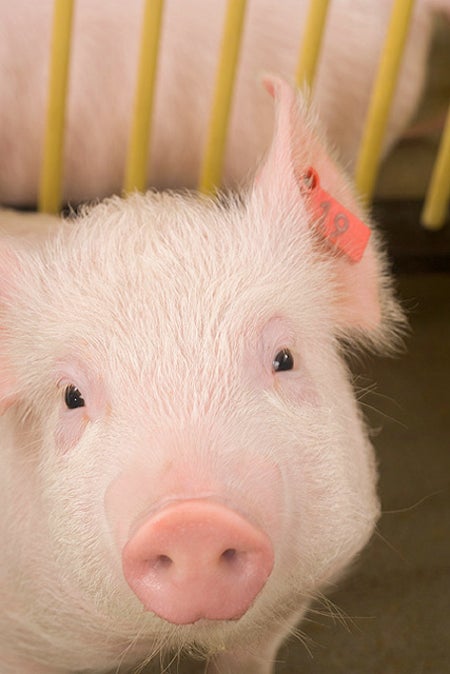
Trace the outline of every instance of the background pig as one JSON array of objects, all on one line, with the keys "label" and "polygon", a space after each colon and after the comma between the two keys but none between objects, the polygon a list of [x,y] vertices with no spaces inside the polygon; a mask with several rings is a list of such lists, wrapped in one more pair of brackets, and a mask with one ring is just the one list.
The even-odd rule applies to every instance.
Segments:
[{"label": "background pig", "polygon": [[[143,3],[139,0],[76,1],[65,155],[65,198],[76,202],[121,192],[124,168],[134,94]],[[148,184],[160,187],[196,187],[209,116],[226,0],[167,0],[165,7]],[[46,103],[52,0],[0,0],[0,204],[36,204]],[[354,165],[374,76],[392,5],[391,0],[332,0],[314,93],[320,115],[332,142],[340,149],[343,162],[350,168]],[[290,80],[294,77],[307,6],[307,0],[250,0],[248,6],[224,171],[225,186],[233,186],[249,175],[270,141],[272,110],[258,84],[262,71],[276,72]],[[385,151],[404,129],[414,110],[422,88],[431,29],[431,0],[417,0],[385,143]]]},{"label": "background pig", "polygon": [[354,262],[323,237],[304,187],[304,170],[313,165],[323,186],[358,217],[365,217],[344,174],[326,149],[314,116],[282,80],[266,79],[266,86],[276,99],[276,129],[270,151],[252,186],[239,197],[224,202],[168,193],[110,199],[88,210],[75,222],[63,222],[55,235],[33,242],[3,237],[0,250],[0,429],[2,464],[0,491],[0,664],[1,674],[56,674],[113,669],[149,661],[165,650],[187,649],[206,657],[206,671],[224,674],[268,674],[280,643],[299,620],[312,598],[337,579],[370,537],[379,512],[373,454],[341,354],[340,341],[386,347],[392,344],[403,319],[392,295],[374,232],[360,261]]}]

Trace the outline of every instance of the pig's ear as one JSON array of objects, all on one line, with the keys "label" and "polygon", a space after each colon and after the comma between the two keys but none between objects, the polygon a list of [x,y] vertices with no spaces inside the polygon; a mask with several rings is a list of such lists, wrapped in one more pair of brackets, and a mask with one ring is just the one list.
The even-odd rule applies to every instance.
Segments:
[{"label": "pig's ear", "polygon": [[7,305],[13,289],[13,276],[19,265],[17,257],[1,239],[0,242],[0,416],[4,413],[8,407],[14,403],[16,396],[14,375],[7,355],[7,328],[5,324],[5,317]]},{"label": "pig's ear", "polygon": [[[283,80],[267,76],[262,82],[275,101],[275,129],[271,147],[265,162],[255,180],[255,187],[271,212],[303,213],[298,219],[298,227],[307,227],[312,233],[318,259],[332,259],[333,281],[330,293],[334,323],[338,334],[349,339],[361,339],[381,346],[388,343],[403,318],[390,289],[383,256],[378,249],[376,236],[369,228],[367,217],[349,180],[328,148],[316,118],[301,95]],[[329,201],[328,206],[321,208],[324,201]]]}]

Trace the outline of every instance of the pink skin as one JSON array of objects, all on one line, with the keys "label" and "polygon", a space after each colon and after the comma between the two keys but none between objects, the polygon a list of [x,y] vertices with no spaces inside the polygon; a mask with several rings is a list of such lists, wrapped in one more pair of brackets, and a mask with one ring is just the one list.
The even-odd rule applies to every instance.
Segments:
[{"label": "pink skin", "polygon": [[264,585],[273,567],[274,555],[272,545],[267,535],[235,512],[217,503],[199,500],[186,500],[168,506],[148,519],[129,540],[122,553],[123,571],[126,580],[146,609],[152,611],[169,622],[179,625],[193,623],[200,619],[219,620],[234,620],[244,614]]}]

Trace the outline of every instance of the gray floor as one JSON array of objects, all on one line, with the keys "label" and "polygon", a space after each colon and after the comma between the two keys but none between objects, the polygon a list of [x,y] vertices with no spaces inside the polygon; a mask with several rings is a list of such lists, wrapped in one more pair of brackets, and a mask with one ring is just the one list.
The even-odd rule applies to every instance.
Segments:
[{"label": "gray floor", "polygon": [[[378,532],[353,571],[331,597],[342,619],[314,614],[302,626],[309,643],[309,652],[298,640],[292,639],[279,654],[278,674],[448,674],[450,667],[450,275],[431,274],[400,277],[400,292],[409,311],[413,333],[407,342],[408,352],[395,359],[370,359],[359,369],[358,384],[363,387],[377,381],[376,390],[364,397],[363,401],[371,426],[377,431],[374,440],[379,458],[380,488],[384,512]],[[203,670],[198,664],[185,662],[172,669],[180,674],[196,674]]]}]

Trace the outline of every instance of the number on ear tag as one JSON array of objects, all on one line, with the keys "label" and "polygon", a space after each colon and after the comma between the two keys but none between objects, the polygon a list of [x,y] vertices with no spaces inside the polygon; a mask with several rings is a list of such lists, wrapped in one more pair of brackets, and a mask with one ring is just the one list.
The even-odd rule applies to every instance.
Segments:
[{"label": "number on ear tag", "polygon": [[370,228],[366,225],[324,189],[320,185],[319,177],[316,171],[310,167],[302,176],[302,184],[301,189],[308,194],[316,227],[322,236],[353,262],[357,262],[361,260],[371,234]]}]

